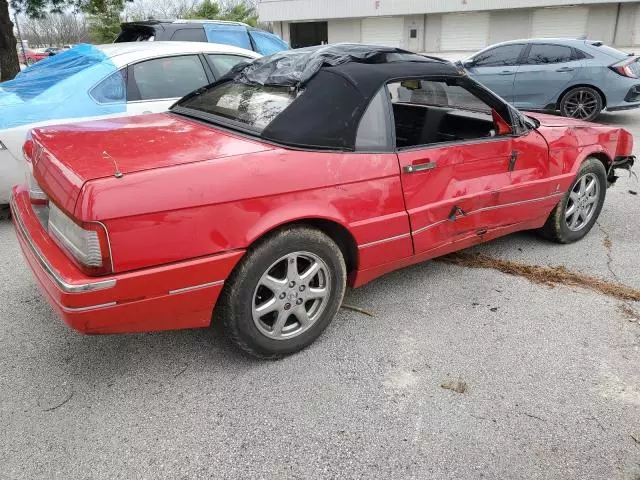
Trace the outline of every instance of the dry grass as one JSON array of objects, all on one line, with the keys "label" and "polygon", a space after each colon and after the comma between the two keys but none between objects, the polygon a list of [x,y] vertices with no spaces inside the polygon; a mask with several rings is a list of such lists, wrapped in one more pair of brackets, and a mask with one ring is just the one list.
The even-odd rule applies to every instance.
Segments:
[{"label": "dry grass", "polygon": [[618,283],[608,281],[595,277],[571,271],[562,266],[554,267],[527,265],[512,261],[494,258],[478,253],[457,252],[437,259],[438,261],[470,268],[484,268],[497,270],[506,274],[523,277],[535,283],[552,286],[561,285],[578,287],[594,291],[617,299],[624,300],[640,301],[640,290],[635,289]]}]

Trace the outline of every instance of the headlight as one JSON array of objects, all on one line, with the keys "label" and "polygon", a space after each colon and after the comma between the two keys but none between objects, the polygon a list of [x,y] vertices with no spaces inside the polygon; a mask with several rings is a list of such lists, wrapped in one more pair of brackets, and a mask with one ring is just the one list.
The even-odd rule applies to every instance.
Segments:
[{"label": "headlight", "polygon": [[84,271],[89,274],[102,274],[111,272],[110,259],[108,253],[108,240],[104,229],[101,224],[91,223],[81,226],[76,223],[51,202],[48,220],[48,231],[52,238],[67,252],[73,257]]}]

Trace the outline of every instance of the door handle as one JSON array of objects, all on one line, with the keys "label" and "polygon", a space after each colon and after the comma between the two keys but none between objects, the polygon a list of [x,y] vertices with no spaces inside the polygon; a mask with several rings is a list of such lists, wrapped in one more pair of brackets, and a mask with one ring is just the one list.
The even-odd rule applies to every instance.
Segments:
[{"label": "door handle", "polygon": [[518,156],[518,151],[512,151],[511,155],[510,156],[508,168],[508,171],[511,172],[514,170],[515,166]]},{"label": "door handle", "polygon": [[510,71],[506,70],[501,72],[500,71],[499,75],[511,75],[515,73],[514,71]]},{"label": "door handle", "polygon": [[404,166],[402,170],[406,173],[412,173],[421,171],[430,170],[436,168],[436,163],[434,162],[427,162],[425,163],[417,164]]},{"label": "door handle", "polygon": [[562,67],[557,69],[556,68],[556,72],[570,72],[574,70],[574,68],[570,67]]}]

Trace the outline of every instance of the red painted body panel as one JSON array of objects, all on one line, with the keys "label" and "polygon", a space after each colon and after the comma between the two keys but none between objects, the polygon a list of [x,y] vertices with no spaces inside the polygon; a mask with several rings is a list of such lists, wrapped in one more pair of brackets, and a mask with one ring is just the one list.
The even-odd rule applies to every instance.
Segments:
[{"label": "red painted body panel", "polygon": [[[589,155],[597,154],[606,159],[631,154],[632,142],[628,133],[616,128],[534,114],[541,122],[540,128],[521,137],[508,136],[390,153],[315,152],[286,149],[164,113],[39,130],[35,134],[35,177],[56,203],[79,221],[101,221],[109,232],[113,263],[116,288],[79,294],[62,293],[37,262],[25,236],[17,235],[29,263],[50,302],[70,325],[84,332],[103,333],[196,327],[207,325],[222,285],[213,283],[225,280],[248,247],[264,234],[286,223],[314,220],[329,221],[346,232],[358,250],[350,280],[355,287],[389,271],[523,229],[539,228],[572,182],[580,163]],[[20,186],[14,206],[25,225],[27,233],[67,283],[88,281],[50,238],[31,210],[25,190]],[[407,173],[402,168],[434,161],[435,168]],[[101,156],[105,148],[125,175],[116,179],[112,161]],[[111,302],[117,305],[85,311],[72,310]],[[171,294],[169,292],[200,285],[199,289]]]},{"label": "red painted body panel", "polygon": [[[38,220],[31,207],[27,190],[23,187],[18,187],[13,190],[14,198],[12,205],[14,222],[20,222],[26,230],[28,239],[22,233],[20,227],[16,225],[17,236],[26,259],[38,282],[40,288],[60,316],[73,328],[84,333],[119,333],[182,328],[195,328],[209,325],[213,307],[222,288],[222,283],[243,255],[244,251],[231,251],[218,255],[188,260],[158,267],[109,276],[104,278],[118,280],[114,288],[78,293],[68,293],[61,290],[39,263],[37,255],[29,242],[33,243],[63,280],[72,285],[81,284],[95,279],[82,273],[51,239]],[[118,305],[92,309],[97,305],[105,305],[114,302]],[[195,286],[204,286],[198,289],[180,292]],[[217,285],[207,285],[217,281]]]}]

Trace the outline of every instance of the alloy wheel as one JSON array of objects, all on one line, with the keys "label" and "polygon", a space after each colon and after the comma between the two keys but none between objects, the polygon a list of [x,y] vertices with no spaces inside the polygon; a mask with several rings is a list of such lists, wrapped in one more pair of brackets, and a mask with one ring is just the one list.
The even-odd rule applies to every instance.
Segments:
[{"label": "alloy wheel", "polygon": [[580,231],[589,223],[595,212],[597,207],[600,194],[600,185],[594,173],[585,173],[575,184],[570,193],[567,203],[564,216],[567,227],[572,231]]},{"label": "alloy wheel", "polygon": [[298,251],[283,256],[273,263],[262,275],[253,295],[252,314],[254,324],[263,335],[276,340],[283,340],[298,336],[309,329],[320,317],[329,304],[331,283],[331,274],[327,265],[319,256],[309,252]]},{"label": "alloy wheel", "polygon": [[599,99],[594,96],[598,94],[590,90],[584,89],[577,89],[570,93],[568,97],[564,100],[564,114],[566,116],[583,120],[593,118],[599,110]]}]

